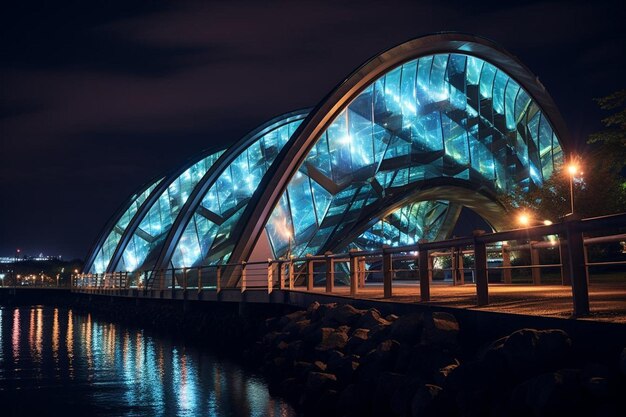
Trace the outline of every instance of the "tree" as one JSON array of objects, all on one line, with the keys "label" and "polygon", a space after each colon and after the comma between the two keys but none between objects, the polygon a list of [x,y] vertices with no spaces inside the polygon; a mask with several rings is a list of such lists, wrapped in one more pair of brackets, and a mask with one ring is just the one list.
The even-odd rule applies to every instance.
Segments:
[{"label": "tree", "polygon": [[611,163],[617,172],[621,172],[626,165],[626,88],[605,97],[595,99],[602,110],[615,110],[616,112],[603,119],[602,123],[607,129],[591,134],[587,143],[592,144],[599,144],[602,155],[607,157],[606,162]]}]

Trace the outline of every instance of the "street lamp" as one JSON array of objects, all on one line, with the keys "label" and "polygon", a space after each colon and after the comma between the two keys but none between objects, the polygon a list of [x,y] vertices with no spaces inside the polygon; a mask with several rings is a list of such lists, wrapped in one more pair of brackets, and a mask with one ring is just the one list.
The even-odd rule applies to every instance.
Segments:
[{"label": "street lamp", "polygon": [[542,220],[542,221],[534,219],[526,212],[522,212],[518,217],[518,221],[521,226],[524,227],[541,225],[542,224],[548,226],[553,224],[553,222],[549,220]]},{"label": "street lamp", "polygon": [[579,167],[576,161],[572,160],[567,166],[567,171],[569,175],[570,195],[570,201],[571,215],[575,214],[574,213],[574,198],[573,183],[574,177],[578,174],[582,174],[582,172],[579,172]]}]

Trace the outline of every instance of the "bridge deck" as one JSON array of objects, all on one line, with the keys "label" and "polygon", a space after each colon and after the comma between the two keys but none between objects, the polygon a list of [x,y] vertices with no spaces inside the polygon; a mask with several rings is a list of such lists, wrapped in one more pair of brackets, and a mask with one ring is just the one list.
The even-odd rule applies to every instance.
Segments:
[{"label": "bridge deck", "polygon": [[[369,283],[364,287],[359,289],[355,298],[361,301],[371,300],[377,302],[408,304],[420,304],[462,309],[467,309],[559,318],[567,318],[572,316],[572,294],[571,287],[559,285],[521,285],[489,284],[489,305],[478,307],[476,303],[476,286],[471,284],[453,286],[435,284],[431,286],[431,301],[425,303],[419,301],[419,285],[406,283],[394,283],[393,296],[387,299],[383,297],[382,285]],[[349,288],[337,286],[332,293],[326,293],[324,287],[316,287],[311,291],[306,291],[306,287],[296,287],[292,290],[274,290],[269,294],[266,288],[249,288],[244,292],[234,289],[224,289],[219,294],[213,289],[182,288],[144,291],[139,289],[77,289],[73,291],[87,293],[128,297],[198,301],[249,302],[303,304],[316,299],[323,302],[338,298],[350,298]],[[601,283],[590,285],[589,290],[591,313],[585,320],[604,321],[626,324],[626,282],[624,283]]]}]

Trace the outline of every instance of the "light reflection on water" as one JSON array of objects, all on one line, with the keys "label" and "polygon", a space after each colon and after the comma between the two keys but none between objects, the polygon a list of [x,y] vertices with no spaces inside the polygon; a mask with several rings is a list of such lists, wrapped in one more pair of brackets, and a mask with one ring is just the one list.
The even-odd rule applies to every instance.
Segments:
[{"label": "light reflection on water", "polygon": [[129,329],[120,325],[94,319],[91,315],[78,314],[70,310],[39,306],[15,308],[0,308],[0,403],[3,409],[2,415],[53,415],[61,413],[65,415],[146,416],[176,415],[181,416],[249,416],[290,417],[296,415],[290,407],[281,400],[271,398],[263,381],[249,374],[233,364],[191,347],[152,335],[140,329]]}]

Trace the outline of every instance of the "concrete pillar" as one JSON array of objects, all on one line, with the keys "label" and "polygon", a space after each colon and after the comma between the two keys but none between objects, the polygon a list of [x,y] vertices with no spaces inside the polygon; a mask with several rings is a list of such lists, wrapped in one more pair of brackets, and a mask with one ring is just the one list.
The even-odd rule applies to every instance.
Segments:
[{"label": "concrete pillar", "polygon": [[477,230],[473,231],[474,239],[475,269],[475,274],[477,297],[477,305],[479,306],[488,305],[488,282],[487,259],[486,245],[484,242],[480,242],[477,238],[485,233],[483,230]]},{"label": "concrete pillar", "polygon": [[538,242],[530,241],[529,244],[530,255],[532,268],[531,269],[531,273],[533,285],[541,285],[541,269],[536,267],[536,266],[540,265],[539,250],[532,245]]},{"label": "concrete pillar", "polygon": [[503,243],[502,246],[502,279],[505,284],[512,284],[512,271],[510,268],[511,264],[510,255],[508,244]]},{"label": "concrete pillar", "polygon": [[426,240],[420,240],[418,244],[418,262],[420,282],[420,301],[425,302],[430,301],[430,282],[432,278],[432,274],[430,273],[431,267],[431,263],[429,253],[430,252],[419,243],[426,243]]},{"label": "concrete pillar", "polygon": [[585,251],[583,237],[583,233],[578,228],[579,220],[575,218],[566,218],[567,237],[568,243],[568,253],[571,275],[574,315],[578,317],[590,315],[588,287],[587,270],[585,263]]},{"label": "concrete pillar", "polygon": [[332,252],[326,252],[326,292],[331,294],[334,290],[334,259],[329,256],[332,255]]},{"label": "concrete pillar", "polygon": [[392,254],[384,250],[389,247],[385,244],[383,247],[383,274],[384,294],[384,298],[391,298],[392,296],[393,267],[393,261]]}]

